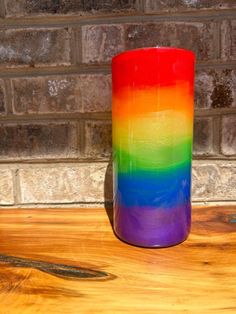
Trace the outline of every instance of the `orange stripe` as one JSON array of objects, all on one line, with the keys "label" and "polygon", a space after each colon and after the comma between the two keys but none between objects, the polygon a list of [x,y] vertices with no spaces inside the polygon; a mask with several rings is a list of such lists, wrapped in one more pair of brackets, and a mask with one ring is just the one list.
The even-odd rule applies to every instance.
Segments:
[{"label": "orange stripe", "polygon": [[113,95],[112,109],[113,117],[122,118],[127,119],[133,116],[147,114],[147,113],[170,110],[183,111],[190,117],[194,116],[193,115],[193,94],[187,82],[184,82],[175,86],[143,89],[128,89],[124,90],[117,95]]}]

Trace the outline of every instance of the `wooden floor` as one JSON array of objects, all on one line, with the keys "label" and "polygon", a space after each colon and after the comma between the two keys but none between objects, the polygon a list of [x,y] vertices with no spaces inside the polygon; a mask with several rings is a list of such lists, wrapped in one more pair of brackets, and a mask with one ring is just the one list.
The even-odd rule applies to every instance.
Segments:
[{"label": "wooden floor", "polygon": [[0,314],[48,313],[110,313],[200,313],[236,313],[236,207],[217,207],[193,209],[192,233],[187,241],[175,247],[163,249],[144,249],[131,246],[120,241],[114,236],[107,213],[104,209],[20,209],[16,210],[0,209]]}]

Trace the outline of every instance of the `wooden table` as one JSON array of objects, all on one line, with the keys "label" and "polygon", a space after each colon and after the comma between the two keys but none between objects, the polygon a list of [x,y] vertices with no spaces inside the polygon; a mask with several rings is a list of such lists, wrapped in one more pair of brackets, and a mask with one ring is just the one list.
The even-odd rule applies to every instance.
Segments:
[{"label": "wooden table", "polygon": [[193,208],[193,218],[192,233],[187,241],[175,247],[162,249],[143,249],[123,243],[114,236],[108,216],[109,212],[104,209],[0,209],[0,314],[29,313],[64,313],[165,313],[236,313],[236,207],[219,207]]}]

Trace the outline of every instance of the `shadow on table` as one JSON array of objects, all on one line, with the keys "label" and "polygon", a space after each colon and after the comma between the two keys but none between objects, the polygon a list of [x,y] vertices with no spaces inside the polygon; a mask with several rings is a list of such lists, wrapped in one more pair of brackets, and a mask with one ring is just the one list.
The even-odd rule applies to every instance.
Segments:
[{"label": "shadow on table", "polygon": [[112,155],[109,160],[105,175],[104,186],[104,197],[105,209],[111,225],[113,229],[113,205],[112,201],[113,197],[113,185],[112,166]]}]

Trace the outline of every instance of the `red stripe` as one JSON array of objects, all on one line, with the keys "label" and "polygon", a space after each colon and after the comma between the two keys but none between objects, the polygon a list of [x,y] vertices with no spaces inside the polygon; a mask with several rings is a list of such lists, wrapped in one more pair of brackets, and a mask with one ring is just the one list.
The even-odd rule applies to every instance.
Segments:
[{"label": "red stripe", "polygon": [[175,84],[179,81],[187,81],[193,84],[194,72],[194,65],[195,57],[192,51],[176,48],[142,48],[140,49],[132,50],[124,52],[114,57],[112,61],[113,87],[113,92],[117,93],[124,88],[144,88],[156,86],[167,86]]}]

